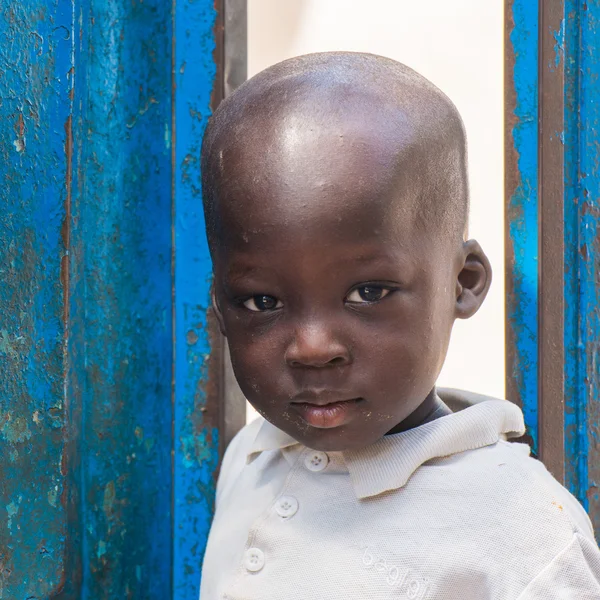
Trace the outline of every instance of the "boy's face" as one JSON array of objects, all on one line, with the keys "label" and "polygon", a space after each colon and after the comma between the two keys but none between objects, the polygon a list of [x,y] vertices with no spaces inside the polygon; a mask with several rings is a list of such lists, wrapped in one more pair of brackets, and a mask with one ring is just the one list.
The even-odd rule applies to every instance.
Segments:
[{"label": "boy's face", "polygon": [[264,157],[256,147],[234,149],[226,156],[233,178],[223,178],[220,190],[220,230],[215,256],[215,307],[223,331],[228,339],[234,371],[245,396],[261,415],[308,447],[330,451],[364,447],[392,431],[422,404],[434,387],[445,356],[454,318],[473,314],[484,297],[489,281],[484,282],[480,298],[461,315],[461,281],[471,287],[474,279],[489,275],[489,267],[464,269],[468,249],[414,223],[414,201],[420,190],[406,182],[410,177],[398,176],[398,154],[387,151],[381,136],[367,132],[334,140],[327,130],[297,129],[295,139],[288,129],[285,135],[272,132],[268,145],[279,150]]}]

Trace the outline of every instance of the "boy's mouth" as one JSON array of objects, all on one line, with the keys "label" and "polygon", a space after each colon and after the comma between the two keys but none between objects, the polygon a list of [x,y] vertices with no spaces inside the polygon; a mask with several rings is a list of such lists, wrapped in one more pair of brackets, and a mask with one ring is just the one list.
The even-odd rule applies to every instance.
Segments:
[{"label": "boy's mouth", "polygon": [[296,400],[291,403],[292,408],[298,413],[305,422],[314,427],[319,428],[329,428],[338,427],[345,424],[351,420],[356,411],[356,407],[364,400],[362,398],[344,399],[337,399],[334,394],[320,394],[304,401],[301,394]]}]

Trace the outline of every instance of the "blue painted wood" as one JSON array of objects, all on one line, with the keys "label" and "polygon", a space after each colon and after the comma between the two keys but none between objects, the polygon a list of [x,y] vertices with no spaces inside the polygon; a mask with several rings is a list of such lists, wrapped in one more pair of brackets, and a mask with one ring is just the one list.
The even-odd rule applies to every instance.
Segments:
[{"label": "blue painted wood", "polygon": [[72,405],[72,425],[79,438],[76,458],[70,462],[70,474],[79,509],[75,525],[82,577],[80,597],[85,600],[125,598],[169,598],[171,585],[172,410],[171,403],[172,361],[171,206],[171,53],[170,6],[162,1],[78,0],[75,5],[75,46],[74,145],[70,245],[69,308],[70,316],[68,396]]},{"label": "blue painted wood", "polygon": [[72,80],[69,75],[72,66],[71,1],[61,0],[47,4],[42,0],[25,0],[17,3],[3,3],[0,9],[0,370],[0,561],[0,599],[46,598],[63,582],[67,513],[64,503],[63,424],[67,408],[63,391],[66,330],[64,309],[65,297],[61,280],[65,275],[68,170],[66,162],[66,132],[70,126]]},{"label": "blue painted wood", "polygon": [[585,402],[581,402],[582,394],[582,365],[580,359],[581,349],[579,344],[580,326],[578,315],[580,310],[579,295],[579,197],[581,193],[579,182],[579,144],[578,117],[580,98],[578,49],[580,45],[580,13],[577,1],[567,0],[564,11],[569,15],[565,43],[565,244],[565,297],[567,301],[565,308],[565,351],[566,355],[565,376],[565,453],[571,468],[566,470],[566,483],[569,488],[587,507],[585,488],[587,484],[587,454],[585,428],[586,417]]},{"label": "blue painted wood", "polygon": [[210,305],[211,263],[205,236],[201,194],[200,155],[202,136],[209,116],[216,69],[214,58],[216,14],[213,0],[181,0],[176,3],[175,20],[175,52],[174,111],[176,127],[174,134],[174,175],[175,313],[176,333],[175,340],[174,489],[174,598],[178,600],[197,599],[202,559],[212,516],[215,486],[215,475],[219,458],[218,406],[208,405],[208,361],[211,348],[207,312]]},{"label": "blue painted wood", "polygon": [[[588,510],[596,529],[600,532],[600,441],[599,437],[600,407],[600,107],[597,93],[600,76],[600,62],[597,51],[600,46],[600,3],[580,0],[564,0],[566,18],[560,29],[553,32],[557,61],[564,56],[565,87],[547,93],[563,93],[565,109],[564,118],[565,129],[555,133],[563,138],[565,183],[564,190],[564,349],[565,436],[564,459],[566,484]],[[531,361],[537,361],[534,330],[538,317],[537,307],[533,300],[533,285],[538,276],[537,249],[531,242],[538,226],[533,209],[527,219],[522,218],[524,207],[537,198],[536,163],[538,154],[537,87],[538,67],[534,55],[538,44],[537,4],[520,0],[508,0],[509,13],[514,15],[513,43],[508,56],[514,60],[513,83],[516,93],[517,119],[512,142],[518,161],[517,176],[529,182],[521,195],[516,191],[507,214],[514,254],[514,265],[508,279],[514,283],[514,296],[510,298],[508,316],[515,335],[516,359],[513,368],[518,372],[519,388],[529,413],[529,427],[532,432],[537,418],[532,407],[537,406],[537,392],[533,381],[525,382],[531,374]],[[529,284],[523,286],[525,271]],[[528,108],[519,115],[519,106]],[[526,269],[520,265],[524,261],[529,265]],[[519,210],[513,209],[515,200]]]},{"label": "blue painted wood", "polygon": [[212,2],[141,0],[16,0],[0,7],[0,284],[0,522],[0,599],[61,598],[71,600],[128,598],[197,600],[202,556],[212,512],[218,454],[219,409],[208,402],[208,358],[211,348],[206,323],[211,269],[203,231],[200,191],[199,152],[215,79],[214,46],[215,9]]},{"label": "blue painted wood", "polygon": [[539,19],[537,3],[530,0],[513,0],[509,5],[507,26],[510,32],[510,47],[506,49],[509,66],[507,73],[507,84],[515,93],[509,100],[514,112],[507,131],[508,143],[512,145],[515,165],[507,165],[516,175],[514,187],[509,190],[510,196],[507,208],[507,324],[508,342],[513,351],[507,367],[507,376],[512,379],[509,386],[516,396],[510,398],[522,406],[528,433],[531,438],[533,448],[537,451],[538,433],[538,204],[538,38]]},{"label": "blue painted wood", "polygon": [[569,466],[567,481],[570,488],[588,509],[596,527],[600,530],[600,441],[598,436],[600,419],[600,141],[600,110],[597,94],[600,66],[597,50],[600,46],[600,5],[596,2],[566,1],[566,34],[567,78],[565,92],[566,115],[565,153],[566,189],[565,218],[568,268],[565,276],[566,320],[565,345],[568,350],[565,372],[567,380],[566,409],[566,459]]}]

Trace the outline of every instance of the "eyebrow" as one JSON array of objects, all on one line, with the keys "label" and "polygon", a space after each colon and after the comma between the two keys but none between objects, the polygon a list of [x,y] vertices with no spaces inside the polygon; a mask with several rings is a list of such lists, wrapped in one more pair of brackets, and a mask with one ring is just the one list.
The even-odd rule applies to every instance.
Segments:
[{"label": "eyebrow", "polygon": [[[234,282],[247,277],[251,277],[256,274],[264,275],[265,272],[272,272],[272,267],[265,265],[258,266],[239,263],[230,267],[225,274],[226,278],[229,282]],[[375,264],[379,264],[391,262],[396,263],[399,261],[405,262],[405,258],[395,258],[389,255],[378,252],[367,252],[366,254],[345,258],[352,263],[358,263],[362,265]]]},{"label": "eyebrow", "polygon": [[387,260],[391,260],[389,256],[380,254],[368,254],[366,255],[358,256],[352,258],[353,262],[369,263],[370,262],[379,262]]},{"label": "eyebrow", "polygon": [[257,273],[262,272],[266,270],[270,270],[269,267],[261,267],[246,265],[235,265],[227,270],[226,274],[226,278],[228,282],[234,282],[244,278],[249,277]]},{"label": "eyebrow", "polygon": [[395,257],[388,254],[374,253],[368,253],[368,254],[356,256],[348,259],[351,263],[357,263],[363,265],[385,265],[392,263],[396,265],[400,264],[407,269],[410,263],[406,256],[397,256]]}]

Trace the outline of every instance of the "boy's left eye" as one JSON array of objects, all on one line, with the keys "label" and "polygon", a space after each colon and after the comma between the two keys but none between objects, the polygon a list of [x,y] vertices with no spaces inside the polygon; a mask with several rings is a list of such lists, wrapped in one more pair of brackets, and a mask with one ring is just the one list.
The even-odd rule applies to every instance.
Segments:
[{"label": "boy's left eye", "polygon": [[380,286],[371,285],[369,286],[362,286],[351,291],[349,295],[347,296],[346,301],[352,303],[371,303],[379,301],[389,294],[391,289]]},{"label": "boy's left eye", "polygon": [[246,308],[253,312],[265,312],[277,309],[283,306],[282,302],[275,297],[267,295],[256,295],[244,301],[243,304]]}]

